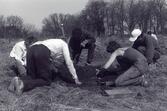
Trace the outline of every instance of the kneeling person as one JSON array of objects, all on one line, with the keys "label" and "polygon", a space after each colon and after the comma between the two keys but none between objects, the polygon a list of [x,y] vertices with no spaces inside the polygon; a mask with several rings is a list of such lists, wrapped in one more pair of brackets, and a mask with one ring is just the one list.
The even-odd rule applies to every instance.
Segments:
[{"label": "kneeling person", "polygon": [[105,70],[109,69],[109,68],[116,59],[117,59],[119,63],[118,57],[119,58],[120,57],[127,60],[129,65],[130,63],[130,67],[124,71],[118,76],[114,82],[114,85],[119,86],[136,85],[147,85],[148,83],[149,82],[145,81],[145,75],[147,75],[148,69],[148,65],[147,60],[141,53],[134,49],[130,47],[125,47],[121,48],[119,44],[117,42],[113,41],[111,41],[107,47],[107,51],[110,53],[111,53],[110,59],[107,62],[99,72],[97,75],[98,76],[102,75],[104,71]]},{"label": "kneeling person", "polygon": [[[44,41],[39,41],[33,44],[27,52],[27,77],[21,77],[23,78],[16,77],[13,79],[9,87],[9,90],[14,92],[19,95],[20,94],[24,91],[30,90],[36,87],[44,86],[46,85],[50,85],[51,83],[52,78],[53,60],[57,61],[55,64],[57,67],[59,64],[58,62],[65,62],[63,61],[59,61],[63,58],[65,60],[66,65],[74,80],[76,84],[81,84],[81,83],[78,79],[78,77],[72,61],[70,57],[68,46],[63,40],[59,39],[49,39]],[[65,75],[68,76],[70,75]],[[64,70],[66,70],[65,68]]]},{"label": "kneeling person", "polygon": [[25,76],[26,74],[26,56],[27,50],[30,46],[31,45],[38,40],[33,36],[28,36],[30,37],[25,38],[25,40],[18,42],[15,44],[10,53],[10,57],[12,65],[11,66],[12,70],[15,70],[13,71],[17,74],[15,75],[21,76]]},{"label": "kneeling person", "polygon": [[134,29],[131,34],[132,34],[132,38],[131,36],[129,40],[132,42],[134,42],[133,46],[132,47],[140,52],[147,58],[148,64],[152,64],[156,62],[157,62],[157,61],[160,57],[160,49],[159,45],[158,40],[157,40],[154,38],[153,37],[151,34],[149,35],[145,33],[142,33],[141,30],[137,29]]}]

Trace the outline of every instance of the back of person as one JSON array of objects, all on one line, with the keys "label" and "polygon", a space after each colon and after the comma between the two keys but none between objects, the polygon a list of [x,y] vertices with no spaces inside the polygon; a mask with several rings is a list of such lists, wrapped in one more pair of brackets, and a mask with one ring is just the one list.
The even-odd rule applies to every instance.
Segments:
[{"label": "back of person", "polygon": [[146,60],[146,59],[140,52],[135,49],[130,47],[130,48],[127,49],[124,54],[123,57],[127,58],[130,62],[134,63],[139,61],[142,60]]},{"label": "back of person", "polygon": [[148,47],[152,45],[153,47],[153,49],[158,50],[159,50],[159,45],[157,41],[152,37],[150,37],[152,36],[147,34],[143,34],[139,37],[138,38],[135,42],[134,41],[133,48],[135,48],[136,49],[141,46]]},{"label": "back of person", "polygon": [[71,37],[69,41],[69,44],[70,48],[71,48],[77,52],[79,52],[81,49],[81,44],[80,46],[81,42],[81,39],[78,37]]},{"label": "back of person", "polygon": [[69,45],[72,49],[79,50],[80,50],[80,45],[82,41],[82,30],[79,28],[75,28],[74,30],[73,28],[72,35],[69,41]]},{"label": "back of person", "polygon": [[121,67],[122,70],[126,70],[130,67],[136,63],[140,61],[144,61],[143,60],[145,61],[146,59],[140,52],[133,48],[128,48],[125,52],[123,56],[119,56],[116,58]]},{"label": "back of person", "polygon": [[40,41],[39,41],[33,44],[34,45],[38,44],[42,44],[46,46],[47,48],[48,46],[48,48],[51,52],[52,56],[53,56],[57,58],[61,57],[62,55],[63,57],[63,52],[62,47],[63,49],[64,45],[68,45],[61,39],[46,39],[48,40]]}]

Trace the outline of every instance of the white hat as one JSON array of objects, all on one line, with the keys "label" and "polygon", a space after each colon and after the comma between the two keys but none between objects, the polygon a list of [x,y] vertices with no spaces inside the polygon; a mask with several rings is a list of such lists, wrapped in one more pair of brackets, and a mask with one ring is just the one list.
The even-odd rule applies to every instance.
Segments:
[{"label": "white hat", "polygon": [[132,36],[129,38],[129,42],[130,41],[134,42],[141,34],[142,33],[140,29],[134,29],[131,33]]}]

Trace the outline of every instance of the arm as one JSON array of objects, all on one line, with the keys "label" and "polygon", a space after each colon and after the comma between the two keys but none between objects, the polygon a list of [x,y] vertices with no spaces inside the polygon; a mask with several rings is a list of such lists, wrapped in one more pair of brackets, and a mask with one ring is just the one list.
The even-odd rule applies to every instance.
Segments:
[{"label": "arm", "polygon": [[83,35],[86,41],[87,39],[88,43],[95,43],[96,41],[96,39],[92,36],[90,35],[92,34],[84,33]]},{"label": "arm", "polygon": [[63,44],[63,53],[64,57],[67,67],[68,68],[70,73],[71,73],[73,78],[75,81],[75,82],[80,80],[78,80],[78,77],[76,73],[76,71],[73,64],[72,59],[71,61],[69,50],[67,44],[65,44],[67,43]]},{"label": "arm", "polygon": [[16,44],[13,48],[11,52],[10,53],[10,57],[11,57],[15,58],[19,63],[20,61],[22,65],[26,65],[25,64],[23,60],[24,54],[25,53],[23,49],[19,46]]},{"label": "arm", "polygon": [[118,50],[117,50],[111,54],[110,58],[107,62],[103,67],[104,69],[108,69],[112,64],[118,55]]},{"label": "arm", "polygon": [[115,60],[118,55],[122,55],[122,54],[118,52],[120,52],[119,49],[117,50],[111,54],[110,58],[109,59],[105,65],[101,68],[96,70],[97,72],[96,71],[96,76],[101,78],[102,76],[103,78],[104,74],[106,71],[112,64]]}]

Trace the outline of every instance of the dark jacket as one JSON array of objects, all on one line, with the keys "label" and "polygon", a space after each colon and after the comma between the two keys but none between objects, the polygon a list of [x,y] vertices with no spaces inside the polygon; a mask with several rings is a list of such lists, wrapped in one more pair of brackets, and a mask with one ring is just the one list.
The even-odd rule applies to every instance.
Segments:
[{"label": "dark jacket", "polygon": [[76,51],[77,52],[78,50],[78,53],[81,49],[82,48],[81,43],[86,40],[88,40],[88,44],[96,43],[95,42],[96,40],[95,39],[92,35],[91,37],[91,34],[84,32],[80,35],[78,36],[73,36],[71,37],[69,42],[69,46],[71,49]]},{"label": "dark jacket", "polygon": [[151,35],[146,34],[142,34],[142,35],[138,37],[138,38],[134,43],[132,47],[138,50],[139,47],[142,46],[146,48],[145,54],[144,55],[146,56],[148,63],[152,63],[154,55],[154,51],[156,50],[160,52],[160,48],[158,42],[152,37],[151,36]]}]

